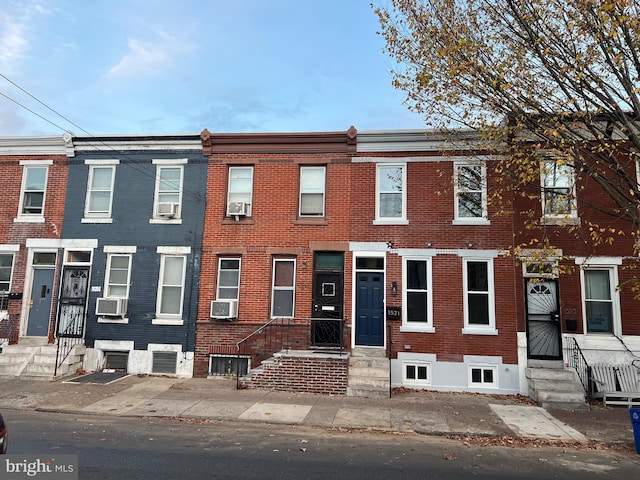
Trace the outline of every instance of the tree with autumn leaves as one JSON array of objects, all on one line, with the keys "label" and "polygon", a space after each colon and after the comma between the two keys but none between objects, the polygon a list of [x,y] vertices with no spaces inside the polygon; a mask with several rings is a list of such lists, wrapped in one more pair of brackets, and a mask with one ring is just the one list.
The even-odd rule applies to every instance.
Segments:
[{"label": "tree with autumn leaves", "polygon": [[[600,214],[597,222],[587,217],[576,224],[567,221],[566,230],[589,237],[593,245],[610,244],[623,237],[637,248],[628,255],[638,255],[640,224],[640,195],[637,172],[640,154],[640,4],[637,0],[390,0],[386,6],[373,7],[379,18],[387,52],[397,62],[392,71],[394,86],[406,93],[406,101],[410,108],[424,115],[428,127],[438,129],[469,128],[477,131],[483,140],[482,150],[493,152],[504,159],[498,171],[502,188],[490,195],[490,201],[501,204],[501,211],[509,211],[513,197],[541,198],[557,215],[559,223],[568,218],[573,205],[590,208]],[[544,232],[545,215],[532,212],[527,217],[527,228]],[[590,204],[589,185],[596,186],[605,194],[607,201],[603,204]],[[535,238],[533,247],[553,249],[552,238]],[[557,180],[568,173],[574,178],[572,186]]]}]

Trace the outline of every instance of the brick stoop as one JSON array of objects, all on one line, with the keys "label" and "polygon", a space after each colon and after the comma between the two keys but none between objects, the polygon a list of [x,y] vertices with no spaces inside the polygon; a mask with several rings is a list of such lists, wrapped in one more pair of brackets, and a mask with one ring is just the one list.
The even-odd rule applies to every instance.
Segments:
[{"label": "brick stoop", "polygon": [[389,359],[385,357],[385,349],[361,347],[356,347],[352,351],[349,361],[349,370],[347,396],[374,397],[384,397],[389,396],[390,381],[389,378]]},{"label": "brick stoop", "polygon": [[347,391],[347,376],[349,357],[349,353],[329,353],[301,350],[278,351],[273,357],[263,361],[261,365],[251,370],[248,375],[240,379],[241,388],[254,388],[318,394],[345,395]]},{"label": "brick stoop", "polygon": [[575,371],[562,368],[556,368],[530,367],[526,369],[526,375],[528,384],[529,396],[541,406],[546,409],[583,410],[588,410],[589,406],[586,400],[585,392],[579,379]]}]

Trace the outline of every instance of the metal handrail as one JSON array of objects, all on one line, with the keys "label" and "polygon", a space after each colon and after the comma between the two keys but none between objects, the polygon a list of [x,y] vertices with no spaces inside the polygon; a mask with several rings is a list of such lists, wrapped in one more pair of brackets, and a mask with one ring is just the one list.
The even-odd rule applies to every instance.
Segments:
[{"label": "metal handrail", "polygon": [[568,354],[567,357],[567,361],[570,367],[576,370],[576,371],[584,389],[588,396],[591,396],[592,392],[592,379],[591,368],[587,362],[575,338],[571,337],[567,337],[567,341],[573,342],[567,347]]},{"label": "metal handrail", "polygon": [[69,332],[60,332],[56,337],[56,360],[54,370],[54,379],[57,375],[58,368],[61,367],[64,362],[73,350],[75,346],[84,344],[84,338],[78,336]]},{"label": "metal handrail", "polygon": [[[240,364],[241,358],[250,358],[249,370],[253,367],[253,363],[261,361],[279,351],[291,349],[302,350],[312,347],[318,348],[314,334],[314,322],[326,322],[330,324],[338,321],[338,327],[332,327],[332,330],[337,329],[334,333],[338,334],[337,343],[333,345],[321,346],[328,351],[337,350],[342,353],[344,349],[344,331],[345,319],[285,317],[278,317],[272,319],[236,343],[236,387],[240,389]],[[316,327],[320,327],[320,323],[315,323]]]}]

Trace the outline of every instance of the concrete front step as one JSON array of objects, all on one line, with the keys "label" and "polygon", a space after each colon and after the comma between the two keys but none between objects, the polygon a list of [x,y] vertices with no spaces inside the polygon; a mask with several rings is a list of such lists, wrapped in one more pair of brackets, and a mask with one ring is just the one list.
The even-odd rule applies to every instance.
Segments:
[{"label": "concrete front step", "polygon": [[526,369],[526,374],[527,378],[532,379],[560,380],[566,380],[573,381],[576,375],[574,370],[561,369],[549,368],[532,368],[530,367]]},{"label": "concrete front step", "polygon": [[384,397],[389,397],[389,389],[373,389],[368,387],[362,388],[347,386],[347,396],[360,397],[377,397],[375,398]]},{"label": "concrete front step", "polygon": [[544,408],[551,408],[575,410],[589,409],[583,387],[575,371],[562,368],[526,368],[526,375],[528,384],[529,396],[541,406]]},{"label": "concrete front step", "polygon": [[372,347],[354,347],[351,353],[351,357],[379,357],[386,358],[386,352],[384,348]]}]

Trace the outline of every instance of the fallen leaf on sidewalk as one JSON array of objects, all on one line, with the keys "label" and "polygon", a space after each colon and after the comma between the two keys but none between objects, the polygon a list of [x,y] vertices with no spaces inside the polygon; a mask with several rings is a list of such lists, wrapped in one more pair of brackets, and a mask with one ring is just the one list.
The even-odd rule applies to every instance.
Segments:
[{"label": "fallen leaf on sidewalk", "polygon": [[452,455],[446,454],[442,456],[443,459],[449,461],[454,460],[454,457]]}]

